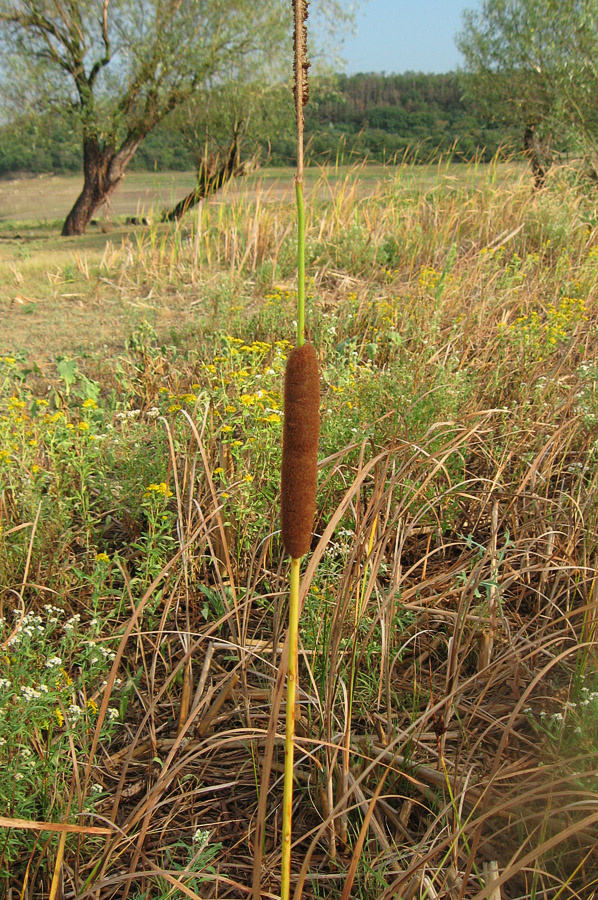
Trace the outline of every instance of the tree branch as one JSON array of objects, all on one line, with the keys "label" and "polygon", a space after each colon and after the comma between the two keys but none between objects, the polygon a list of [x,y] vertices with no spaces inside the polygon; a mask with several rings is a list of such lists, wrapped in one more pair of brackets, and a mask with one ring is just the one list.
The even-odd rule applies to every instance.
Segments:
[{"label": "tree branch", "polygon": [[111,46],[108,33],[108,8],[110,0],[104,0],[102,23],[102,39],[104,46],[105,52],[103,57],[95,62],[87,79],[89,87],[92,88],[99,72],[104,67],[109,64],[112,58],[111,50]]},{"label": "tree branch", "polygon": [[174,221],[178,220],[201,200],[217,191],[233,177],[246,174],[249,167],[240,161],[239,136],[239,125],[236,124],[226,157],[217,168],[215,163],[210,164],[207,160],[200,168],[196,187],[190,192],[170,210],[164,210],[161,217],[163,221]]}]

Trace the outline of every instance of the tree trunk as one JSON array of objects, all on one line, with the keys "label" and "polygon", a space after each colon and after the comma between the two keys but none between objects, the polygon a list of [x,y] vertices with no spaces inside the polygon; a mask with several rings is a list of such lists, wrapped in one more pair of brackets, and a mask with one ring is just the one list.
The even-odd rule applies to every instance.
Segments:
[{"label": "tree trunk", "polygon": [[85,232],[94,213],[110,196],[124,175],[125,169],[142,139],[128,139],[117,152],[114,147],[101,148],[97,137],[83,139],[83,164],[84,184],[81,192],[63,224],[62,236],[80,235]]},{"label": "tree trunk", "polygon": [[534,185],[536,189],[540,189],[545,185],[546,171],[546,167],[541,157],[540,150],[535,133],[535,126],[529,123],[524,130],[523,145],[524,152],[530,161],[531,166],[534,178]]},{"label": "tree trunk", "polygon": [[217,168],[214,161],[205,163],[199,171],[197,183],[194,189],[190,192],[170,210],[164,210],[161,217],[163,221],[178,221],[188,210],[192,208],[201,200],[218,190],[233,177],[244,174],[247,170],[247,166],[240,162],[238,142],[235,134],[228,151],[227,159]]}]

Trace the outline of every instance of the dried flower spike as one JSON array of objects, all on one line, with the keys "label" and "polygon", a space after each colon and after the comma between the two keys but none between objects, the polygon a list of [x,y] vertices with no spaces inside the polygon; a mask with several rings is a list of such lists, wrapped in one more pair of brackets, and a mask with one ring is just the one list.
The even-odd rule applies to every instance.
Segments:
[{"label": "dried flower spike", "polygon": [[293,7],[295,24],[294,33],[294,72],[295,76],[294,91],[295,101],[298,117],[302,115],[302,109],[308,101],[309,95],[308,72],[310,64],[307,58],[307,35],[306,22],[308,15],[308,0],[293,0]]}]

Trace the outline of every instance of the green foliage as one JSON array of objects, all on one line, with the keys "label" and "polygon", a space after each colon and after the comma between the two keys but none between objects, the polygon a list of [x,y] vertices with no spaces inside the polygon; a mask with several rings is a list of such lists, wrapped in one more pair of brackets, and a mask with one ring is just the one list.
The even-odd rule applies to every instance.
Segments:
[{"label": "green foliage", "polygon": [[[191,847],[183,841],[175,841],[166,848],[163,857],[163,868],[172,870],[177,876],[182,878],[186,886],[197,893],[201,894],[201,885],[211,880],[210,875],[214,875],[216,869],[211,863],[217,858],[222,848],[222,844],[211,839],[211,832],[207,829],[197,828],[193,836]],[[156,889],[161,893],[152,892],[152,900],[169,900],[177,896],[178,892],[173,893],[172,884],[160,877],[156,881]],[[147,895],[135,895],[134,900],[148,900]],[[180,897],[184,896],[181,891]]]},{"label": "green foliage", "polygon": [[[0,803],[4,816],[41,821],[70,821],[76,812],[92,813],[96,801],[105,793],[102,784],[92,784],[83,810],[69,809],[71,749],[82,756],[88,753],[102,699],[104,679],[115,654],[105,640],[96,641],[102,629],[102,622],[97,619],[87,621],[83,630],[80,613],[69,616],[65,610],[46,602],[42,615],[27,613],[17,605],[8,616],[0,618],[0,640],[4,648],[0,658]],[[0,841],[0,884],[5,880],[14,864],[35,844],[35,838],[31,832],[5,830]],[[117,725],[118,710],[113,706],[108,708],[101,732],[101,744],[106,749]]]},{"label": "green foliage", "polygon": [[305,112],[309,159],[320,162],[357,161],[367,158],[372,161],[387,161],[407,155],[423,161],[430,161],[442,154],[454,152],[457,158],[472,158],[476,153],[486,160],[492,158],[499,147],[507,142],[511,133],[509,129],[497,129],[487,116],[476,116],[464,101],[461,77],[456,72],[439,75],[408,72],[400,75],[365,74],[339,75],[327,79],[315,80]]},{"label": "green foliage", "polygon": [[496,120],[520,128],[528,152],[537,154],[542,165],[549,163],[555,153],[568,149],[581,154],[595,173],[598,148],[598,118],[596,112],[596,97],[598,90],[598,72],[595,65],[598,48],[598,24],[595,0],[553,0],[540,4],[530,0],[484,0],[479,10],[467,10],[464,15],[464,27],[458,38],[458,45],[465,57],[468,71],[474,76],[465,81],[468,91],[485,115],[493,114]]},{"label": "green foliage", "polygon": [[72,117],[51,115],[35,117],[27,116],[23,118],[15,117],[10,124],[0,126],[0,173],[22,172],[41,173],[75,171],[80,170],[80,140],[76,121]]},{"label": "green foliage", "polygon": [[[409,73],[402,75],[359,74],[312,78],[309,101],[305,109],[307,161],[319,164],[367,160],[383,162],[407,155],[417,161],[430,161],[442,154],[452,154],[456,159],[478,157],[489,161],[500,147],[516,142],[517,134],[504,120],[497,124],[496,112],[486,109],[479,114],[463,98],[463,77],[455,73],[439,75]],[[185,101],[145,136],[130,165],[134,170],[159,171],[196,169],[212,156],[225,153],[235,128],[239,128],[239,139],[244,158],[254,157],[275,166],[294,165],[296,148],[292,92],[287,85],[250,82],[224,84]],[[75,117],[50,115],[27,121],[17,118],[0,129],[0,173],[18,171],[46,172],[75,171],[81,167],[78,146],[79,125]]]}]

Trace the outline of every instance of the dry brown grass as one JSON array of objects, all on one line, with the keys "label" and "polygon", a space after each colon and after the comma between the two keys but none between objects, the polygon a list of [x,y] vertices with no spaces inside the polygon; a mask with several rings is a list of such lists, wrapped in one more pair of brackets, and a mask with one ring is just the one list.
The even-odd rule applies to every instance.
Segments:
[{"label": "dry brown grass", "polygon": [[[355,855],[388,884],[372,897],[418,896],[428,882],[430,896],[451,896],[449,881],[464,885],[462,897],[488,898],[481,874],[485,862],[496,860],[505,897],[529,896],[533,878],[538,877],[537,896],[578,896],[581,881],[593,878],[592,856],[598,812],[593,791],[580,783],[597,775],[594,754],[570,760],[547,758],[523,711],[561,709],[581,662],[591,672],[596,569],[582,562],[588,534],[597,535],[593,483],[572,501],[556,504],[550,490],[531,486],[528,467],[502,465],[491,444],[497,413],[489,411],[440,442],[436,433],[419,447],[402,442],[348,465],[342,453],[322,467],[324,480],[342,468],[347,484],[315,549],[303,582],[304,599],[319,562],[329,550],[335,527],[349,512],[355,534],[339,576],[328,585],[333,612],[325,660],[318,658],[320,641],[302,657],[297,773],[300,789],[295,810],[295,857],[302,861],[295,896],[318,896],[343,887],[360,810],[367,825]],[[139,603],[124,635],[111,677],[117,677],[121,652],[143,673],[119,748],[106,755],[93,774],[112,795],[101,812],[116,830],[104,848],[90,888],[76,896],[127,897],[132,878],[141,892],[152,883],[170,849],[200,826],[224,845],[214,873],[207,876],[200,896],[247,897],[257,832],[266,835],[261,870],[262,896],[277,896],[281,725],[271,714],[281,706],[283,637],[263,611],[264,598],[280,610],[285,588],[281,571],[272,571],[267,546],[250,562],[241,584],[209,478],[203,496],[189,494],[194,459],[208,454],[197,431],[177,465],[182,567],[164,573],[162,627],[147,632],[142,611],[157,583]],[[375,654],[375,683],[368,698],[350,690],[350,671],[359,671],[379,630],[383,639]],[[197,585],[209,581],[221,599],[222,617],[206,626],[199,618]],[[457,500],[460,518],[448,535],[421,521],[441,518],[447,499]],[[535,467],[536,485],[548,485],[555,477],[550,455],[541,451]],[[452,483],[445,467],[454,455],[468,459],[464,478]],[[267,792],[257,790],[259,770],[268,746],[273,752]],[[500,600],[495,625],[491,621],[483,585],[494,584]],[[560,872],[541,864],[558,846],[564,847]],[[81,884],[96,860],[86,841],[80,855],[91,859],[77,876]],[[575,423],[562,430],[554,455],[566,451]],[[376,879],[362,871],[361,890],[373,891]],[[263,826],[255,819],[259,796],[266,797]],[[497,556],[488,548],[502,544],[507,530],[512,539]],[[406,479],[420,487],[401,499]],[[397,628],[397,607],[409,622]],[[492,628],[492,653],[482,657]],[[562,880],[566,869],[575,876],[569,887]],[[177,873],[163,863],[172,885]],[[472,550],[471,538],[486,550]]]}]

